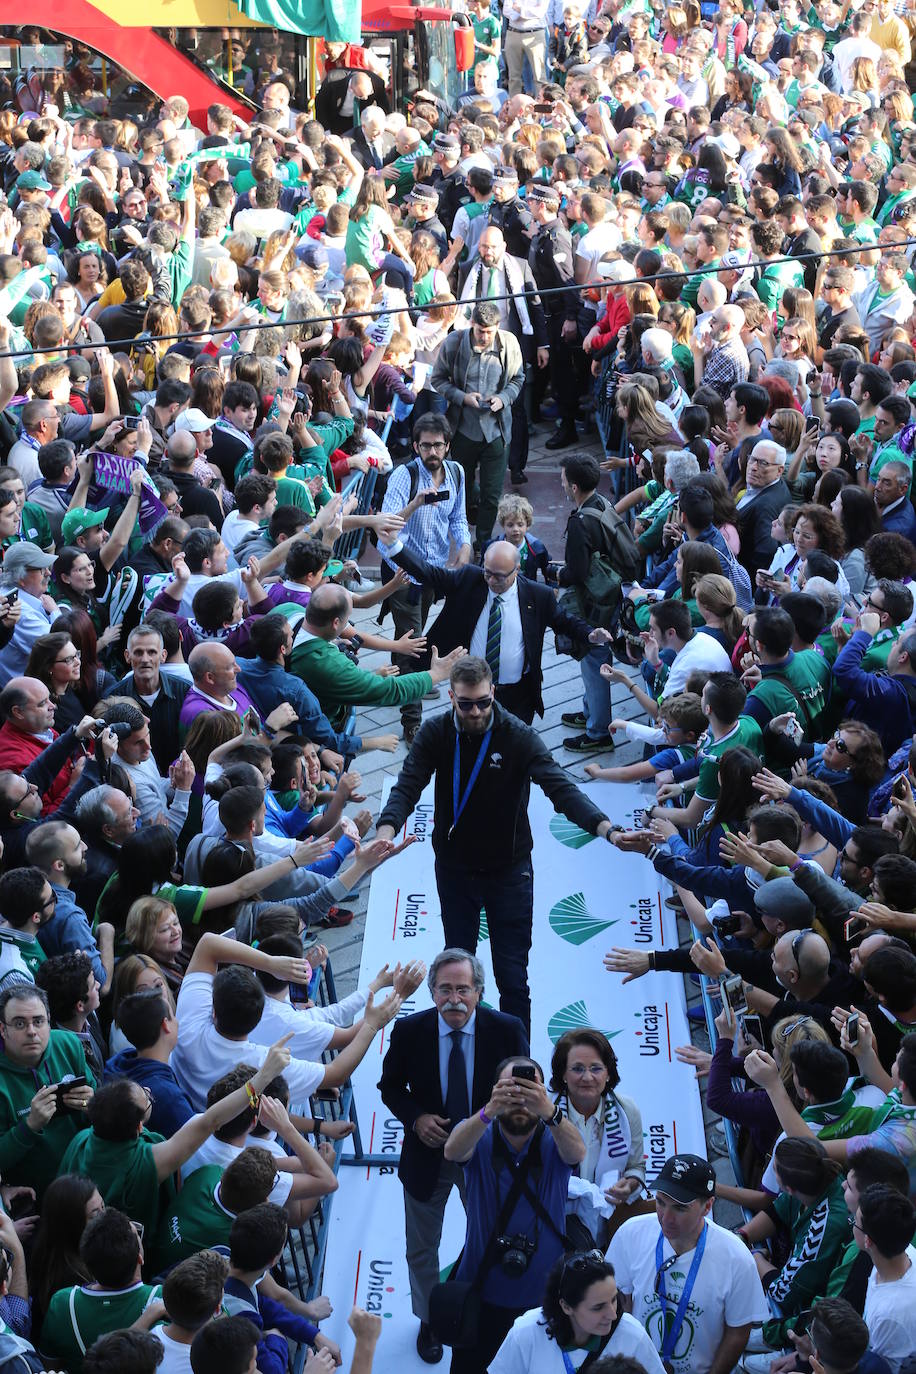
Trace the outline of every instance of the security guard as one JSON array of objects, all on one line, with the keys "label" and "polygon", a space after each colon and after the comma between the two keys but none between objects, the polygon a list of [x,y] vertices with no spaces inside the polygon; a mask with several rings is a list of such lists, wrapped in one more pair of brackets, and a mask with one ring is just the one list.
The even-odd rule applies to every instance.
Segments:
[{"label": "security guard", "polygon": [[460,207],[470,202],[472,198],[464,177],[458,167],[460,156],[460,141],[454,134],[436,133],[432,150],[435,167],[431,177],[431,183],[438,193],[438,217],[451,238],[454,219]]},{"label": "security guard", "polygon": [[494,173],[493,184],[493,201],[490,208],[489,223],[502,231],[509,255],[528,261],[532,243],[538,229],[523,202],[518,199],[519,182],[517,172],[514,167],[499,166]]},{"label": "security guard", "polygon": [[438,215],[438,193],[434,185],[416,184],[405,198],[403,204],[409,215],[408,226],[411,230],[421,229],[431,234],[440,250],[440,260],[445,257],[448,251],[448,235]]},{"label": "security guard", "polygon": [[550,450],[567,448],[578,441],[575,422],[578,400],[578,380],[573,359],[573,350],[578,342],[578,294],[574,288],[574,252],[569,232],[558,218],[560,196],[556,187],[543,182],[529,181],[526,188],[526,200],[532,219],[538,230],[529,253],[529,262],[537,287],[545,293],[552,288],[571,288],[541,296],[547,318],[550,359],[550,376],[561,422],[556,434],[544,446]]}]

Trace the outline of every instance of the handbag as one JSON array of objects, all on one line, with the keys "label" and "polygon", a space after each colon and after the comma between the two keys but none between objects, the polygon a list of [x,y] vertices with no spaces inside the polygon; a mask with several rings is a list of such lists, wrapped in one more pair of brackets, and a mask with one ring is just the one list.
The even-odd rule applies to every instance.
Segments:
[{"label": "handbag", "polygon": [[[454,1348],[464,1349],[473,1347],[477,1343],[481,1302],[481,1291],[486,1274],[495,1262],[497,1237],[503,1234],[526,1184],[532,1153],[530,1149],[524,1160],[515,1172],[512,1184],[489,1237],[479,1266],[472,1281],[455,1279],[462,1257],[456,1261],[447,1280],[436,1285],[431,1291],[429,1301],[429,1323],[441,1342]],[[501,1137],[494,1135],[494,1144]]]}]

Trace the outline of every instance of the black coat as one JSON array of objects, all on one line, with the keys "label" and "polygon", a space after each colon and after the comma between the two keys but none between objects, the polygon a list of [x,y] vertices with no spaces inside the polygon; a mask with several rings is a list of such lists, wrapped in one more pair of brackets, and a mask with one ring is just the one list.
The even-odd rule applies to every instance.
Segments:
[{"label": "black coat", "polygon": [[[487,601],[488,591],[482,566],[470,565],[457,569],[437,568],[419,561],[405,549],[391,559],[434,591],[437,597],[445,595],[445,604],[427,635],[428,643],[444,656],[460,645],[469,647],[474,629]],[[585,644],[593,627],[560,609],[552,589],[519,575],[518,580],[519,608],[525,652],[525,662],[521,684],[528,687],[530,700],[539,714],[543,714],[542,685],[542,659],[544,638],[548,628]]]},{"label": "black coat", "polygon": [[[398,1170],[398,1175],[406,1191],[418,1201],[428,1200],[435,1188],[443,1158],[443,1148],[431,1148],[422,1143],[412,1127],[421,1114],[445,1115],[439,1068],[438,1011],[433,1008],[403,1018],[393,1024],[379,1086],[385,1107],[404,1125],[404,1138]],[[471,1112],[477,1113],[488,1102],[497,1065],[506,1057],[529,1054],[529,1046],[522,1023],[515,1017],[478,1005],[475,1025]]]},{"label": "black coat", "polygon": [[[369,171],[378,170],[393,161],[397,155],[396,151],[390,146],[381,159],[377,159],[369,147],[368,142],[360,125],[347,131],[346,137],[350,139],[352,154],[364,169]],[[384,135],[383,140],[386,145],[390,144],[390,136]]]},{"label": "black coat", "polygon": [[788,486],[783,479],[779,479],[745,507],[738,510],[737,527],[740,539],[740,561],[749,573],[753,588],[756,571],[768,567],[778,546],[771,533],[772,521],[792,499]]}]

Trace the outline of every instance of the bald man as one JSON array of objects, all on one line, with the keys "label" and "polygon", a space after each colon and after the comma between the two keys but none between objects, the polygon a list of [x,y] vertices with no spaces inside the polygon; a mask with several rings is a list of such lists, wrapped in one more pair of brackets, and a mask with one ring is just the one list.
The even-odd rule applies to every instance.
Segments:
[{"label": "bald man", "polygon": [[608,643],[608,634],[561,610],[551,589],[526,578],[519,572],[520,554],[515,546],[499,539],[487,546],[482,566],[468,565],[458,569],[433,567],[411,554],[399,543],[389,548],[388,557],[417,580],[431,588],[435,597],[445,596],[445,605],[427,635],[429,643],[444,654],[467,644],[471,655],[487,660],[494,678],[498,703],[530,726],[535,714],[543,714],[541,659],[547,627],[581,645]]},{"label": "bald man", "polygon": [[213,710],[232,711],[243,717],[252,706],[252,702],[244,688],[237,683],[239,669],[234,654],[223,644],[213,641],[197,645],[191,652],[188,661],[193,683],[184,701],[179,717],[179,727],[182,734],[186,732],[192,721],[203,712]]}]

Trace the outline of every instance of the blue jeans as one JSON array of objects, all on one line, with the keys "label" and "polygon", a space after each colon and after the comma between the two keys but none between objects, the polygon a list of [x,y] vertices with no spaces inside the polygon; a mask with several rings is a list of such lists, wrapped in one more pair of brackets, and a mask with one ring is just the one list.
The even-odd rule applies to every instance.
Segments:
[{"label": "blue jeans", "polygon": [[586,732],[590,738],[604,740],[608,739],[608,726],[610,722],[610,683],[600,676],[600,667],[608,661],[608,648],[604,645],[595,645],[590,648],[588,654],[579,662],[584,686],[583,711],[586,717]]},{"label": "blue jeans", "polygon": [[500,996],[500,1011],[519,1017],[530,1037],[530,1005],[527,965],[532,938],[533,894],[533,873],[530,857],[494,872],[476,873],[436,860],[436,875],[446,946],[464,949],[473,954],[477,949],[481,911],[486,913],[495,979]]}]

